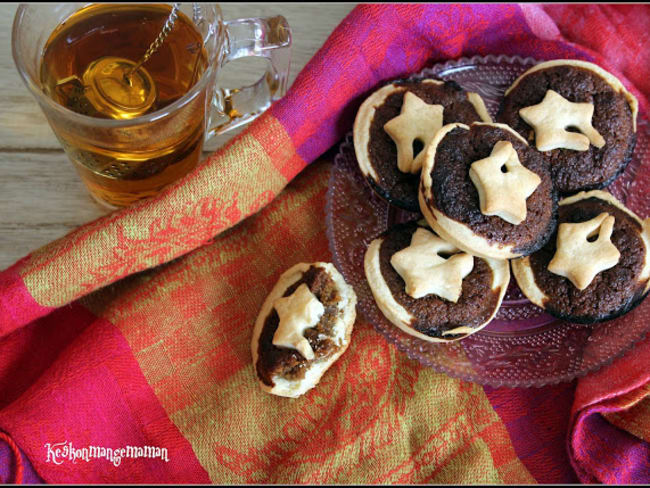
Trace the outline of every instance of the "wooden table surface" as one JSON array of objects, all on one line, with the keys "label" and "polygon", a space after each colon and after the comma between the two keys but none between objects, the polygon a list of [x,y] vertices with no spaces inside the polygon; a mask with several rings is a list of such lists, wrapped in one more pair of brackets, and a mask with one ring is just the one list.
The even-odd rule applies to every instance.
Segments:
[{"label": "wooden table surface", "polygon": [[[3,88],[0,92],[0,203],[0,270],[4,269],[23,256],[79,226],[109,212],[89,196],[35,101],[16,71],[11,52],[11,28],[17,4],[0,4],[0,78]],[[337,4],[291,4],[285,3],[243,4],[230,3],[221,5],[225,19],[283,14],[292,28],[293,38],[290,83],[324,42],[331,32],[353,7],[353,3]],[[250,83],[261,76],[262,65],[254,59],[243,59],[228,67],[224,80],[235,86]],[[212,139],[205,146],[206,154],[224,143],[239,131]]]}]

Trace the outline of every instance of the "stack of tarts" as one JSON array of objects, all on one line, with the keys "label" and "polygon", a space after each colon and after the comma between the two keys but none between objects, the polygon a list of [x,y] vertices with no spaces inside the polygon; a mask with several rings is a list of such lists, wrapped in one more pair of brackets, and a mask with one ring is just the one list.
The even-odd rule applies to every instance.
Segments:
[{"label": "stack of tarts", "polygon": [[570,60],[556,60],[538,64],[518,77],[503,96],[496,122],[492,121],[479,94],[464,91],[457,83],[430,79],[400,80],[387,84],[366,98],[356,116],[353,135],[355,152],[359,167],[370,187],[390,204],[409,211],[420,211],[424,218],[390,228],[368,245],[364,261],[365,275],[378,308],[389,321],[408,334],[430,342],[445,342],[461,339],[483,328],[495,317],[510,281],[510,268],[524,296],[553,316],[573,322],[590,324],[618,317],[639,304],[650,291],[650,219],[644,221],[603,189],[618,177],[631,159],[636,139],[637,101],[614,76],[592,63]]}]

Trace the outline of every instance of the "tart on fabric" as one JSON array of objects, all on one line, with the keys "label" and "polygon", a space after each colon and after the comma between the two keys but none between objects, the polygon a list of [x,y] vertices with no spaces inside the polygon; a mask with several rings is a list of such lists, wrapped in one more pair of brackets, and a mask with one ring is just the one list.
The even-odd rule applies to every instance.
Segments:
[{"label": "tart on fabric", "polygon": [[[299,263],[282,273],[266,298],[255,321],[251,341],[251,352],[256,376],[263,391],[273,394],[288,397],[298,397],[317,385],[323,375],[345,351],[349,345],[356,314],[356,294],[331,263],[316,262],[311,264]],[[301,341],[303,348],[277,344],[278,334],[282,329],[283,321],[287,319],[286,312],[281,305],[296,298],[301,291],[306,291],[312,299],[306,303],[317,306],[319,313],[311,316],[314,326],[305,328]]]}]

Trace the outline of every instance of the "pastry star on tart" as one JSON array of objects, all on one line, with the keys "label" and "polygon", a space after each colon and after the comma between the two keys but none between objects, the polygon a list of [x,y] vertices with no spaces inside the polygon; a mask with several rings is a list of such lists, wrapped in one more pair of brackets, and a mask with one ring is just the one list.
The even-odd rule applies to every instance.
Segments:
[{"label": "pastry star on tart", "polygon": [[560,193],[568,194],[583,190],[598,189],[609,185],[625,168],[632,156],[636,140],[636,120],[638,112],[638,102],[616,77],[593,63],[575,60],[553,60],[536,65],[519,76],[504,94],[497,120],[502,123],[507,124],[541,152],[551,165],[553,176]]},{"label": "pastry star on tart", "polygon": [[456,82],[431,79],[399,80],[387,84],[370,95],[361,105],[354,121],[353,138],[356,157],[361,171],[373,190],[393,205],[414,212],[419,211],[417,191],[420,177],[420,170],[425,150],[442,125],[454,122],[470,123],[474,121],[492,122],[483,101],[478,94],[464,91]]},{"label": "pastry star on tart", "polygon": [[608,192],[597,190],[578,193],[559,202],[557,231],[543,248],[529,256],[512,261],[512,271],[521,290],[529,300],[556,317],[579,323],[591,323],[609,320],[626,313],[641,302],[650,289],[650,219],[642,220]]},{"label": "pastry star on tart", "polygon": [[459,248],[473,255],[487,258],[510,259],[532,253],[546,243],[556,226],[557,195],[551,176],[549,163],[519,135],[506,125],[474,122],[469,126],[457,123],[443,126],[430,145],[424,157],[419,194],[420,208],[426,220],[436,233]]}]

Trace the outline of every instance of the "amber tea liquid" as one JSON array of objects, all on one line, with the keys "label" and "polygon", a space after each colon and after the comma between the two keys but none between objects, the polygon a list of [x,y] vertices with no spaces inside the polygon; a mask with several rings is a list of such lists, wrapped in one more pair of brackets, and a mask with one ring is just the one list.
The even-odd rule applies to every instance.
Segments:
[{"label": "amber tea liquid", "polygon": [[[90,134],[80,134],[54,124],[56,133],[90,191],[99,201],[115,206],[123,206],[157,193],[160,189],[189,172],[197,164],[202,149],[205,125],[205,96],[191,101],[192,106],[153,127],[148,123],[111,131],[99,129]],[[74,14],[54,30],[44,47],[40,73],[43,88],[48,96],[69,109],[93,117],[107,119],[116,118],[114,114],[92,105],[84,96],[84,87],[61,82],[70,78],[80,80],[91,63],[108,56],[126,59],[137,63],[160,32],[171,11],[171,6],[158,4],[122,4],[116,5],[100,4],[85,7]],[[155,86],[156,100],[142,115],[164,108],[184,96],[200,78],[207,66],[207,54],[200,34],[186,15],[178,11],[178,17],[163,43],[143,66]]]}]

